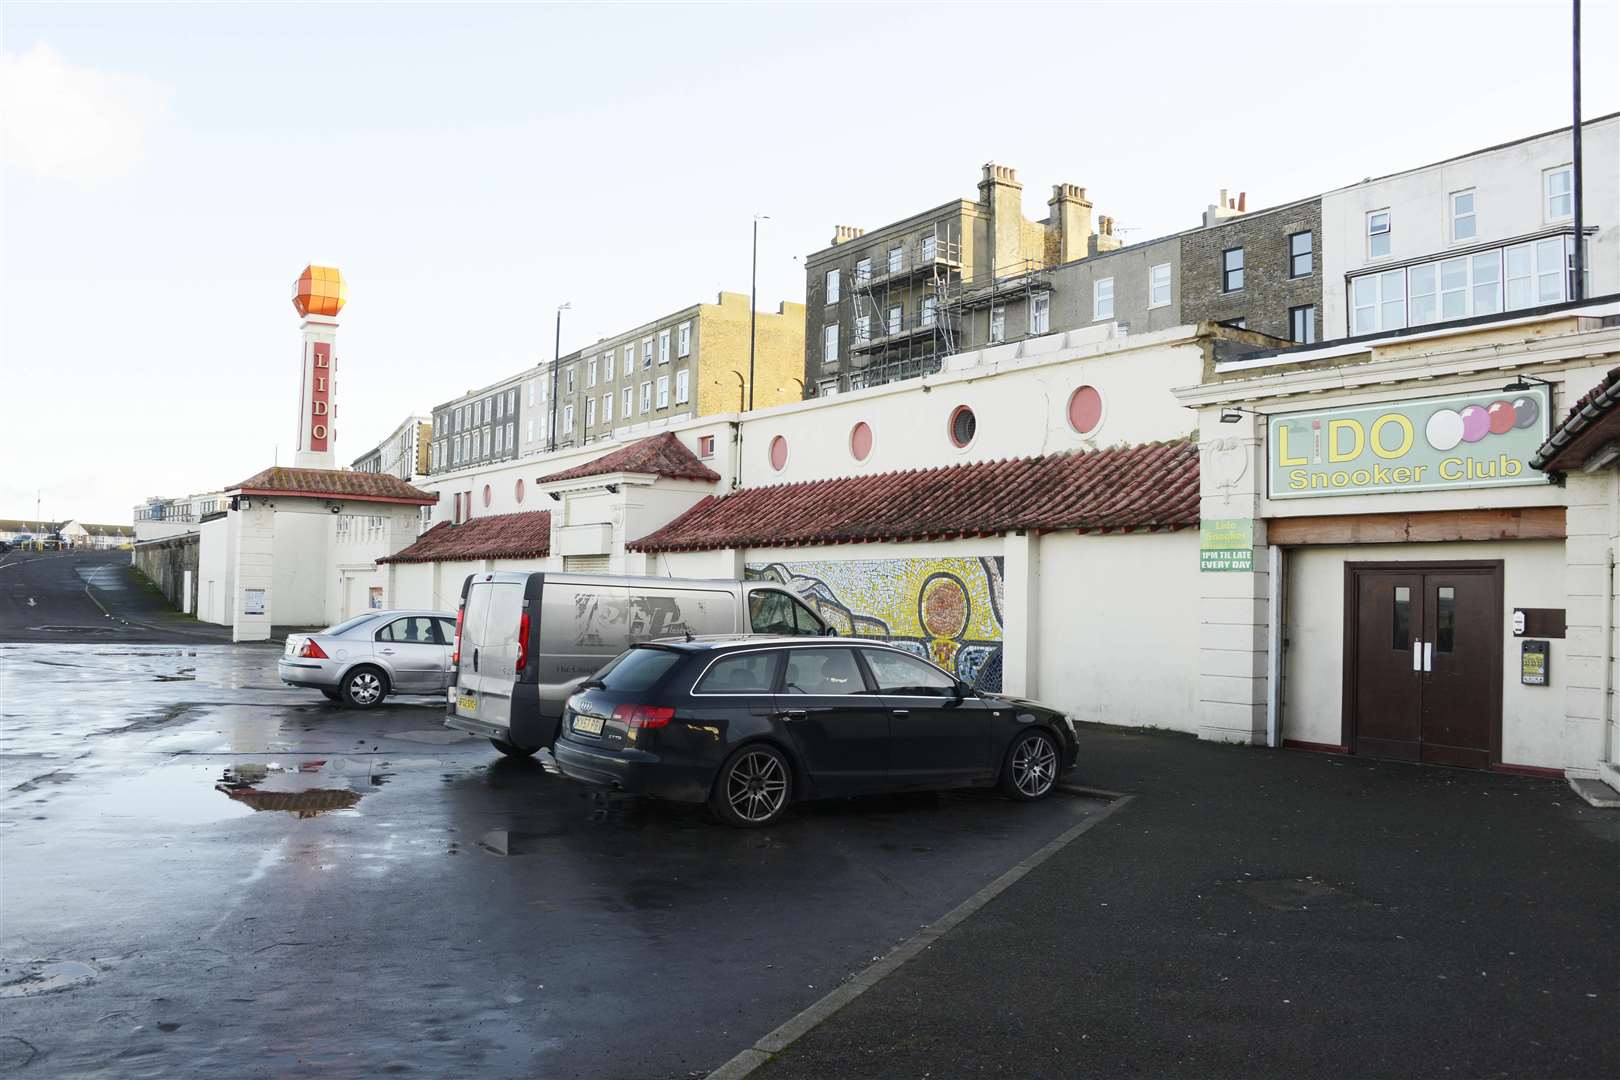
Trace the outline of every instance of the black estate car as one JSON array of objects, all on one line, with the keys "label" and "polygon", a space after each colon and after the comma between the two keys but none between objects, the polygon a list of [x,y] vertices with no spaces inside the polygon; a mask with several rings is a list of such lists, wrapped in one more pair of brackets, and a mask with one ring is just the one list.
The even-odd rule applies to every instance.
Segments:
[{"label": "black estate car", "polygon": [[1062,712],[1036,703],[975,691],[945,671],[901,649],[862,639],[725,637],[637,645],[617,657],[567,701],[553,752],[561,771],[572,778],[663,799],[709,803],[720,819],[742,828],[772,824],[795,799],[999,784],[1015,800],[1035,800],[1051,794],[1061,773],[1074,766],[1077,750],[1072,722]]}]

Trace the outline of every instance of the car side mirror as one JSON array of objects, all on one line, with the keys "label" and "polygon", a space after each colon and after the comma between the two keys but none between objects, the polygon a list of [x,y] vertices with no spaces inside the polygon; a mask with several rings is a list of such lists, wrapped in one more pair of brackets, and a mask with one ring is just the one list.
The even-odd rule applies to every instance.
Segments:
[{"label": "car side mirror", "polygon": [[954,690],[954,696],[959,699],[963,699],[973,696],[975,692],[972,686],[965,682],[959,680],[955,683]]}]

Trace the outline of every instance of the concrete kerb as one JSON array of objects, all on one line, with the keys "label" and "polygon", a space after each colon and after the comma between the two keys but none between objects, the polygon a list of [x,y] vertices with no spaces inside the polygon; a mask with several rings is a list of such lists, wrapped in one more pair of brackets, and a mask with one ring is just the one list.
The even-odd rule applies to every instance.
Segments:
[{"label": "concrete kerb", "polygon": [[1070,794],[1110,799],[1110,805],[1091,818],[1078,823],[999,876],[934,923],[827,994],[710,1073],[707,1080],[737,1080],[747,1076],[921,952],[1085,832],[1127,806],[1133,796],[1072,785],[1059,785],[1059,790]]}]

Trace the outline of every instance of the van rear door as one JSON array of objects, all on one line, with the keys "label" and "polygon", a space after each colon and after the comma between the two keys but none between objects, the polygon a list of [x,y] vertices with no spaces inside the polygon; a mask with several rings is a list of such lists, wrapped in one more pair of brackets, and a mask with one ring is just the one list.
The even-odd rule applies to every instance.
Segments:
[{"label": "van rear door", "polygon": [[523,612],[525,578],[507,579],[488,574],[475,576],[469,581],[465,598],[455,706],[456,715],[507,728],[510,724],[513,686],[517,679],[518,642]]}]

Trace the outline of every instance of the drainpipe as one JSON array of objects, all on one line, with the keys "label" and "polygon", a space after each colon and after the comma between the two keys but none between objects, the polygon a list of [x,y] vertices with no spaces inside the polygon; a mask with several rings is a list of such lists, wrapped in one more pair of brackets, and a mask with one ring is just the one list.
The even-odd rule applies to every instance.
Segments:
[{"label": "drainpipe", "polygon": [[1613,704],[1615,651],[1613,643],[1614,631],[1614,615],[1616,599],[1614,585],[1616,564],[1615,551],[1616,536],[1620,536],[1620,473],[1610,469],[1610,536],[1607,553],[1607,569],[1604,598],[1603,635],[1602,715],[1607,737],[1607,760],[1612,764],[1620,763],[1620,733],[1617,729]]},{"label": "drainpipe", "polygon": [[1281,745],[1282,682],[1285,602],[1284,591],[1284,560],[1282,547],[1273,544],[1268,546],[1268,641],[1267,664],[1267,746],[1274,749]]},{"label": "drainpipe", "polygon": [[732,374],[739,378],[739,418],[731,423],[733,436],[732,471],[731,489],[735,490],[741,487],[742,447],[743,438],[742,431],[742,417],[746,410],[746,396],[749,384],[745,384],[740,372],[733,370]]}]

